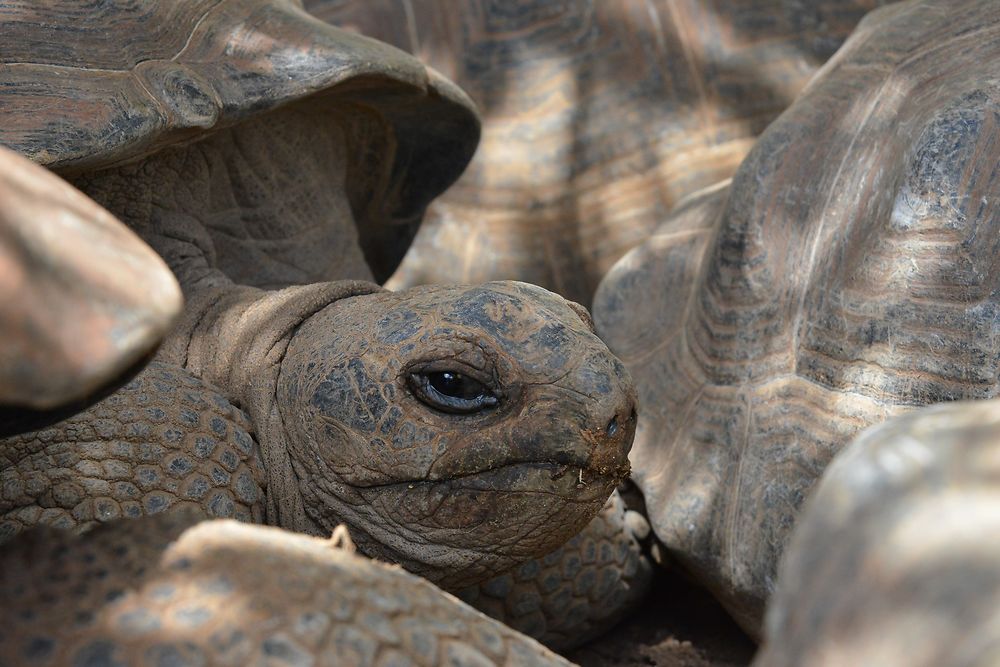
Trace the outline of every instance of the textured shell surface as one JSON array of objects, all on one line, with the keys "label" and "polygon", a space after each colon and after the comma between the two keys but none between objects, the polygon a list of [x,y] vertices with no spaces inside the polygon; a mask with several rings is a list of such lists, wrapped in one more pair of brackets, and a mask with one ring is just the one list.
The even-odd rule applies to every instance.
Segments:
[{"label": "textured shell surface", "polygon": [[705,581],[749,631],[758,632],[764,604],[774,587],[776,567],[802,502],[834,454],[863,428],[910,409],[936,402],[994,397],[1000,389],[1000,180],[996,168],[1000,121],[1000,20],[994,1],[968,0],[953,3],[915,2],[892,5],[871,14],[792,107],[767,129],[729,185],[692,199],[610,272],[597,292],[594,317],[600,332],[632,372],[640,391],[641,419],[632,458],[636,478],[645,495],[653,528],[677,558]]},{"label": "textured shell surface", "polygon": [[598,281],[617,259],[648,236],[683,196],[731,175],[762,129],[786,108],[867,11],[886,3],[882,0],[730,0],[721,3],[701,0],[511,0],[504,2],[472,0],[305,0],[304,8],[326,21],[385,41],[414,54],[462,86],[483,110],[483,144],[461,180],[435,203],[391,286],[514,279],[535,283],[589,306]]},{"label": "textured shell surface", "polygon": [[[352,80],[367,77],[384,77],[386,87],[409,87],[468,107],[465,96],[454,84],[429,73],[418,61],[384,44],[316,21],[292,0],[183,0],[170,2],[103,2],[94,7],[69,3],[37,3],[0,2],[5,48],[1,57],[5,122],[0,142],[51,168],[104,166],[135,159],[161,146],[197,136],[199,130],[230,125],[241,119]],[[108,41],[111,32],[122,40]]]},{"label": "textured shell surface", "polygon": [[472,101],[456,86],[405,53],[386,44],[328,25],[305,12],[296,0],[157,0],[148,2],[54,3],[0,2],[0,23],[4,45],[0,60],[0,99],[3,121],[0,143],[62,174],[71,175],[138,162],[164,149],[202,140],[211,133],[306,102],[325,111],[327,124],[345,127],[351,142],[346,152],[356,163],[348,194],[367,260],[380,280],[390,275],[409,245],[429,201],[454,181],[466,166],[479,140],[479,119]]}]

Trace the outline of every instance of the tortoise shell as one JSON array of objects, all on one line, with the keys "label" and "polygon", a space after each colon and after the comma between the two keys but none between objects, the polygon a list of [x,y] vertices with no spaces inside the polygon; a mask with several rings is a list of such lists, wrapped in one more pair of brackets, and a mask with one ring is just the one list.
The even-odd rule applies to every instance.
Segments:
[{"label": "tortoise shell", "polygon": [[442,2],[435,0],[305,0],[305,8],[319,17],[407,49],[460,84],[484,111],[483,145],[461,180],[433,205],[408,257],[389,286],[400,287],[426,283],[475,282],[511,278],[535,283],[589,306],[598,281],[616,260],[648,236],[683,196],[731,175],[760,132],[794,99],[819,66],[830,57],[865,13],[885,0],[742,0],[710,3],[703,0]]},{"label": "tortoise shell", "polygon": [[709,586],[748,629],[757,633],[764,604],[774,586],[776,567],[801,503],[833,455],[860,430],[910,408],[943,401],[990,398],[1000,393],[1000,138],[1000,17],[994,0],[963,0],[946,6],[928,0],[888,6],[870,14],[799,99],[764,133],[729,185],[689,200],[643,245],[625,257],[605,278],[594,301],[597,330],[630,369],[640,393],[640,422],[631,459],[655,531],[676,557]]},{"label": "tortoise shell", "polygon": [[71,174],[131,163],[167,147],[203,138],[208,133],[306,98],[337,99],[330,107],[331,121],[358,126],[350,135],[351,176],[348,189],[364,252],[376,277],[387,277],[406,250],[427,203],[455,179],[466,165],[478,141],[479,123],[475,108],[462,91],[403,52],[386,45],[333,27],[308,15],[295,0],[201,0],[129,2],[119,1],[75,6],[71,3],[25,3],[0,0],[0,31],[5,45],[0,58],[2,97],[0,143],[60,173]]}]

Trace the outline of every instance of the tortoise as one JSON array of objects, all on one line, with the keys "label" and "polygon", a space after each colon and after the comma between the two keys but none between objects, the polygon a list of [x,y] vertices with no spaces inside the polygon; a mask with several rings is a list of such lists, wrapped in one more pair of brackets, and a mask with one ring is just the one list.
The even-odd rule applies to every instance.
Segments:
[{"label": "tortoise", "polygon": [[[267,475],[246,416],[217,391],[173,365],[154,360],[139,376],[101,403],[50,428],[2,441],[7,455],[0,459],[0,542],[10,540],[36,524],[80,533],[123,517],[134,519],[193,508],[203,517],[233,517],[248,524],[266,521]],[[493,617],[559,651],[572,648],[601,633],[631,610],[644,594],[652,572],[637,543],[649,526],[615,494],[586,528],[556,550],[477,584],[448,586],[461,599]]]},{"label": "tortoise", "polygon": [[409,254],[390,283],[393,288],[429,283],[459,283],[512,278],[538,284],[588,306],[599,281],[617,259],[648,237],[681,198],[731,175],[760,132],[787,107],[868,10],[887,3],[883,0],[738,0],[718,3],[701,0],[604,0],[597,2],[514,0],[506,2],[419,0],[304,0],[305,8],[320,18],[382,40],[413,53],[460,84],[484,111],[482,148],[458,183],[433,204]]},{"label": "tortoise", "polygon": [[801,96],[762,136],[729,183],[691,197],[645,243],[621,260],[600,284],[594,307],[597,330],[634,375],[643,412],[631,458],[653,529],[670,556],[716,595],[747,631],[759,637],[763,606],[774,588],[777,565],[803,500],[834,454],[862,429],[912,408],[943,401],[992,398],[1000,392],[1000,253],[1000,177],[996,171],[1000,26],[995,1],[965,0],[947,5],[923,1],[894,4],[872,12]]},{"label": "tortoise", "polygon": [[[5,444],[3,533],[9,537],[36,523],[84,527],[120,516],[140,517],[190,503],[212,517],[238,517],[324,537],[339,522],[348,525],[361,550],[457,591],[551,552],[588,525],[628,470],[627,456],[636,422],[634,390],[626,370],[595,335],[586,309],[538,287],[516,282],[385,291],[372,281],[392,272],[428,200],[456,178],[475,148],[479,126],[474,107],[460,90],[401,51],[319,22],[290,0],[104,4],[99,12],[0,1],[0,18],[13,46],[4,52],[2,142],[54,170],[122,219],[165,259],[185,291],[186,307],[151,366],[123,391],[78,418]],[[588,563],[627,579],[641,571],[630,534],[617,535],[612,561]],[[556,580],[555,593],[590,587],[601,604],[600,582]],[[128,49],[108,46],[108,26],[129,35]],[[612,501],[608,513],[624,531],[624,509]],[[576,545],[585,550],[603,542],[601,535]],[[525,594],[521,572],[510,593]]]},{"label": "tortoise", "polygon": [[806,502],[786,550],[767,614],[766,641],[754,665],[994,665],[1000,657],[1000,604],[1000,511],[1000,400],[937,404],[896,418],[865,431],[834,458]]},{"label": "tortoise", "polygon": [[180,287],[161,259],[113,216],[54,175],[13,152],[0,149],[0,251],[0,435],[38,427],[82,407],[127,378],[129,370],[146,358],[164,335],[181,308]]}]

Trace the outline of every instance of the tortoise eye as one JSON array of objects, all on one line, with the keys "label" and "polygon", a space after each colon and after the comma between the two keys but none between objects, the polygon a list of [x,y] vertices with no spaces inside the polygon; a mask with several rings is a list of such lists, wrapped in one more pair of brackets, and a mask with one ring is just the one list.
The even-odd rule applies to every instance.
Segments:
[{"label": "tortoise eye", "polygon": [[430,407],[444,412],[456,414],[469,414],[497,406],[499,401],[496,395],[482,383],[466,375],[452,371],[433,371],[421,373],[412,373],[409,377],[410,388],[418,399]]}]

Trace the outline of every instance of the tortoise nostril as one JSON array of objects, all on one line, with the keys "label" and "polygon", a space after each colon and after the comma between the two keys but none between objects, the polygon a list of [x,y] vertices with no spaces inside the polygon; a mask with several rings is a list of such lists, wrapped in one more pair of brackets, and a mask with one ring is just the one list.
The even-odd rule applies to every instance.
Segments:
[{"label": "tortoise nostril", "polygon": [[608,437],[614,437],[618,432],[619,428],[617,416],[616,416],[611,419],[607,425],[606,429],[606,433]]},{"label": "tortoise nostril", "polygon": [[630,413],[629,418],[630,421],[635,422],[637,421],[637,412],[635,408],[636,407],[633,407]]}]

